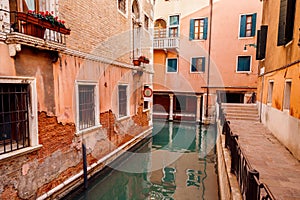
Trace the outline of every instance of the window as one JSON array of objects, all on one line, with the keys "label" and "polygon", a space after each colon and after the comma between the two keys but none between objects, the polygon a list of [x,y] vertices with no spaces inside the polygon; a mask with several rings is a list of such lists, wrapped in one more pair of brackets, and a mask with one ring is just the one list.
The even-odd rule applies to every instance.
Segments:
[{"label": "window", "polygon": [[253,14],[241,15],[240,24],[240,32],[239,37],[251,37],[255,36],[256,26],[256,13]]},{"label": "window", "polygon": [[170,16],[169,19],[169,37],[178,37],[179,33],[179,15],[173,15],[175,16]]},{"label": "window", "polygon": [[144,15],[144,26],[146,30],[148,30],[149,24],[149,19],[147,15]]},{"label": "window", "polygon": [[119,113],[119,118],[123,117],[128,116],[128,105],[127,101],[128,103],[127,90],[127,85],[119,85],[118,88],[118,101],[119,99],[118,103],[119,109],[118,107]]},{"label": "window", "polygon": [[98,88],[98,84],[94,82],[80,82],[78,83],[77,84],[77,91],[76,95],[77,101],[77,122],[76,127],[78,132],[79,132],[92,128],[96,127],[100,125],[99,116],[99,99]]},{"label": "window", "polygon": [[237,71],[240,72],[249,72],[250,70],[251,60],[251,56],[238,56]]},{"label": "window", "polygon": [[122,13],[126,14],[126,0],[118,0],[118,8]]},{"label": "window", "polygon": [[168,58],[167,61],[167,72],[177,72],[177,63],[178,59],[176,58]]},{"label": "window", "polygon": [[201,19],[191,19],[190,22],[190,34],[189,39],[192,40],[206,40],[207,38],[208,19],[209,18],[203,18]]},{"label": "window", "polygon": [[273,81],[269,81],[268,89],[267,104],[272,104],[273,89],[274,83]]},{"label": "window", "polygon": [[10,152],[18,152],[15,150],[25,149],[23,148],[38,146],[37,117],[37,104],[36,95],[35,80],[5,79],[7,80],[0,80],[0,155]]},{"label": "window", "polygon": [[205,57],[194,57],[193,59],[192,57],[191,68],[191,72],[204,72],[205,70]]},{"label": "window", "polygon": [[292,41],[293,37],[294,22],[295,18],[295,14],[296,0],[281,0],[280,5],[279,23],[278,28],[278,38],[277,45],[279,46],[284,45]]},{"label": "window", "polygon": [[292,84],[291,80],[287,80],[285,83],[284,96],[283,109],[289,110],[290,108],[290,102],[291,88],[291,84]]}]

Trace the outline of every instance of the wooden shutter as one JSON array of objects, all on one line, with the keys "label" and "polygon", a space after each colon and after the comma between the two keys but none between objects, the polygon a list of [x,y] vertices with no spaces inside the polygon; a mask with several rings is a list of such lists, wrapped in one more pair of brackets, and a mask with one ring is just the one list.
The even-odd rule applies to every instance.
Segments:
[{"label": "wooden shutter", "polygon": [[203,33],[203,39],[206,40],[207,38],[208,24],[208,18],[206,18],[208,17],[204,18],[204,22]]},{"label": "wooden shutter", "polygon": [[286,43],[285,35],[286,23],[287,10],[287,6],[288,0],[281,0],[280,5],[279,23],[278,28],[278,35],[277,46],[285,45]]},{"label": "wooden shutter", "polygon": [[294,26],[295,10],[296,0],[281,0],[280,5],[279,23],[278,28],[278,35],[277,46],[285,45],[293,39],[293,32]]},{"label": "wooden shutter", "polygon": [[240,35],[238,36],[243,37],[245,37],[246,33],[245,29],[246,31],[246,15],[242,15],[241,17],[240,26]]},{"label": "wooden shutter", "polygon": [[193,40],[194,38],[194,30],[195,20],[194,19],[190,19],[190,29],[189,40]]},{"label": "wooden shutter", "polygon": [[257,14],[256,13],[252,15],[252,23],[251,32],[251,36],[255,36],[256,28],[256,22]]},{"label": "wooden shutter", "polygon": [[262,25],[260,30],[257,31],[257,43],[256,56],[256,60],[261,60],[265,58],[266,46],[267,38],[268,26],[266,25]]}]

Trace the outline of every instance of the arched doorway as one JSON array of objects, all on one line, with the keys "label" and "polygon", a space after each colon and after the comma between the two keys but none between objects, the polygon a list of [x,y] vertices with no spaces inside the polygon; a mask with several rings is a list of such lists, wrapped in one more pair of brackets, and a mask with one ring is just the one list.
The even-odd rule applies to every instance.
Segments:
[{"label": "arched doorway", "polygon": [[166,21],[162,19],[157,19],[154,24],[154,38],[165,38],[166,36]]}]

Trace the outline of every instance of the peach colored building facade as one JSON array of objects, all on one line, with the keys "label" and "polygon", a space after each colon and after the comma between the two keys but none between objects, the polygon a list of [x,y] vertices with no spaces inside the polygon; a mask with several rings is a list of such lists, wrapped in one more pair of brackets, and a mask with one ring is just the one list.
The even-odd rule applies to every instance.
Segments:
[{"label": "peach colored building facade", "polygon": [[285,145],[294,156],[299,160],[300,156],[300,100],[299,96],[300,86],[300,40],[299,36],[300,14],[300,1],[277,0],[275,1],[264,1],[263,6],[263,11],[261,33],[261,38],[258,42],[261,46],[260,50],[261,54],[259,65],[260,75],[258,79],[258,100],[261,120],[276,137],[281,143]]},{"label": "peach colored building facade", "polygon": [[[252,93],[256,91],[257,83],[257,75],[258,63],[255,58],[256,31],[260,24],[262,3],[258,1],[245,1],[237,3],[230,0],[224,0],[214,1],[212,12],[212,25],[211,23],[209,1],[166,1],[156,1],[155,7],[154,38],[154,69],[155,73],[154,78],[154,116],[166,118],[170,120],[177,119],[191,119],[199,122],[208,119],[213,119],[214,113],[214,106],[218,96],[219,100],[223,102],[238,103],[246,103],[250,100]],[[207,85],[209,89],[209,98],[206,97],[207,91]],[[207,99],[209,107],[205,107]],[[211,60],[209,62],[209,47]],[[212,29],[210,35],[210,24]],[[247,51],[243,50],[245,46]]]},{"label": "peach colored building facade", "polygon": [[[144,98],[143,91],[147,88],[152,88],[153,71],[152,66],[152,42],[149,30],[153,23],[153,1],[145,0],[64,1],[52,0],[47,1],[37,0],[1,0],[0,5],[0,171],[0,199],[41,199],[61,197],[61,193],[70,190],[77,184],[82,183],[83,166],[82,143],[86,148],[86,154],[89,177],[111,162],[125,150],[131,147],[151,133],[152,125],[151,111],[152,107],[151,97]],[[142,55],[149,59],[134,65],[132,60],[138,60]],[[67,22],[57,21],[54,16]]]}]

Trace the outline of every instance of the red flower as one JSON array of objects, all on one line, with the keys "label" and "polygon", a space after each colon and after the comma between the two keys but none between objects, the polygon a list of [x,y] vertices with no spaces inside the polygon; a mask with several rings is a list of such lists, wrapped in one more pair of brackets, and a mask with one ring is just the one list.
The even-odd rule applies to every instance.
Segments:
[{"label": "red flower", "polygon": [[65,21],[63,20],[60,21],[62,22],[60,23],[65,24]]}]

